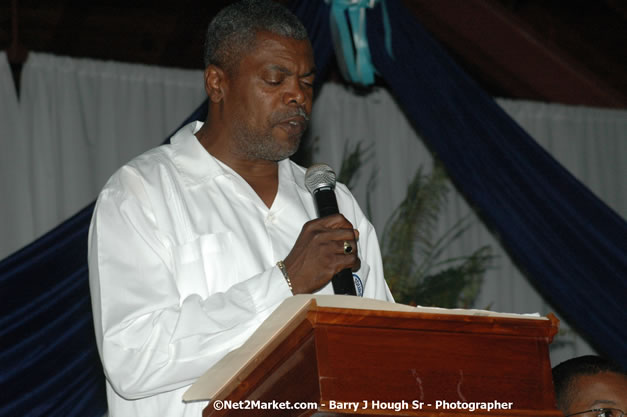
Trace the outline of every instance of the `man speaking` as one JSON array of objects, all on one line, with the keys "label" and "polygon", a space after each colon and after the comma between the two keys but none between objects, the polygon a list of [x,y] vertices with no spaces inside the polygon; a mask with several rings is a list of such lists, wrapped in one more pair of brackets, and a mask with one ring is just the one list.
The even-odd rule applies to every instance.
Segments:
[{"label": "man speaking", "polygon": [[287,159],[297,150],[311,113],[315,70],[312,49],[305,30],[297,18],[279,4],[269,1],[245,1],[225,7],[207,27],[204,81],[210,104],[206,121],[188,124],[172,137],[171,144],[158,147],[132,160],[113,175],[99,196],[90,229],[89,244],[89,272],[97,342],[106,377],[110,416],[200,416],[205,403],[183,404],[181,395],[202,373],[230,351],[241,345],[285,298],[298,293],[333,293],[331,278],[344,269],[352,270],[364,297],[393,300],[383,277],[380,251],[374,230],[345,186],[339,183],[335,190],[340,213],[318,218],[313,198],[304,185],[304,169]]}]

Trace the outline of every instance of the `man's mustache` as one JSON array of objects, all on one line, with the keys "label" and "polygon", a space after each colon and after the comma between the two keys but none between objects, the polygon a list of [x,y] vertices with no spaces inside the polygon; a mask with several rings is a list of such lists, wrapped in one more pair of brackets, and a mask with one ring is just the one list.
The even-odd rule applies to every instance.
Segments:
[{"label": "man's mustache", "polygon": [[309,122],[310,120],[310,118],[308,114],[307,114],[303,108],[298,108],[298,115],[303,117],[305,120],[305,121]]},{"label": "man's mustache", "polygon": [[310,117],[302,107],[275,115],[273,118],[273,123],[280,123],[288,119],[299,116],[303,118],[307,124],[310,120]]}]

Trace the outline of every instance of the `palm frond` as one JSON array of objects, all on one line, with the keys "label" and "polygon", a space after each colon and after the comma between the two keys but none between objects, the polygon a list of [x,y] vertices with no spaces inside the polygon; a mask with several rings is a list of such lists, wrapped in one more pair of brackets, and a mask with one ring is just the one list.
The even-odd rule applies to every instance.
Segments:
[{"label": "palm frond", "polygon": [[[466,233],[470,226],[469,216],[459,219],[447,230],[439,236],[435,236],[438,220],[446,204],[449,191],[449,182],[443,167],[436,162],[431,174],[424,174],[422,168],[418,168],[414,177],[407,187],[405,198],[392,213],[385,225],[381,239],[381,247],[385,277],[397,302],[416,305],[430,305],[449,308],[457,307],[470,308],[477,296],[486,270],[490,267],[493,257],[490,246],[481,247],[469,255],[446,258],[442,257],[449,246]],[[343,162],[338,179],[350,188],[356,180],[365,160],[369,160],[371,147],[364,150],[359,143],[351,150],[345,145]],[[369,191],[376,178],[376,169],[369,178]],[[370,212],[370,193],[367,197],[368,214]]]},{"label": "palm frond", "polygon": [[372,145],[363,150],[360,142],[357,143],[353,150],[349,150],[349,145],[347,141],[344,146],[343,155],[344,155],[340,171],[337,177],[338,181],[345,184],[349,189],[353,187],[356,180],[358,180],[361,169],[372,157]]}]

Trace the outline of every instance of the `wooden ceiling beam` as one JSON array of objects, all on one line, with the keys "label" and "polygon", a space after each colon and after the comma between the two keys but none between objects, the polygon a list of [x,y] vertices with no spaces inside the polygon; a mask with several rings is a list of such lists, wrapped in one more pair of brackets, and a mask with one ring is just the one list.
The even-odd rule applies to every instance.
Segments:
[{"label": "wooden ceiling beam", "polygon": [[619,92],[563,51],[542,41],[531,28],[498,3],[488,0],[459,1],[455,0],[405,0],[406,6],[412,10],[420,22],[443,44],[468,64],[475,68],[491,83],[495,83],[511,96],[559,103],[605,107],[627,107],[627,97]]}]

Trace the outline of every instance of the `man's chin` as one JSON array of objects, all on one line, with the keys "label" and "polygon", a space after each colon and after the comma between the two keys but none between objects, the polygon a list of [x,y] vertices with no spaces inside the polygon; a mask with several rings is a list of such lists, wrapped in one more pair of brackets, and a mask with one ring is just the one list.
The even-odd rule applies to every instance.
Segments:
[{"label": "man's chin", "polygon": [[301,138],[300,135],[296,138],[290,138],[289,146],[285,146],[276,152],[276,157],[275,161],[279,161],[290,157],[295,154],[298,150],[300,143]]}]

